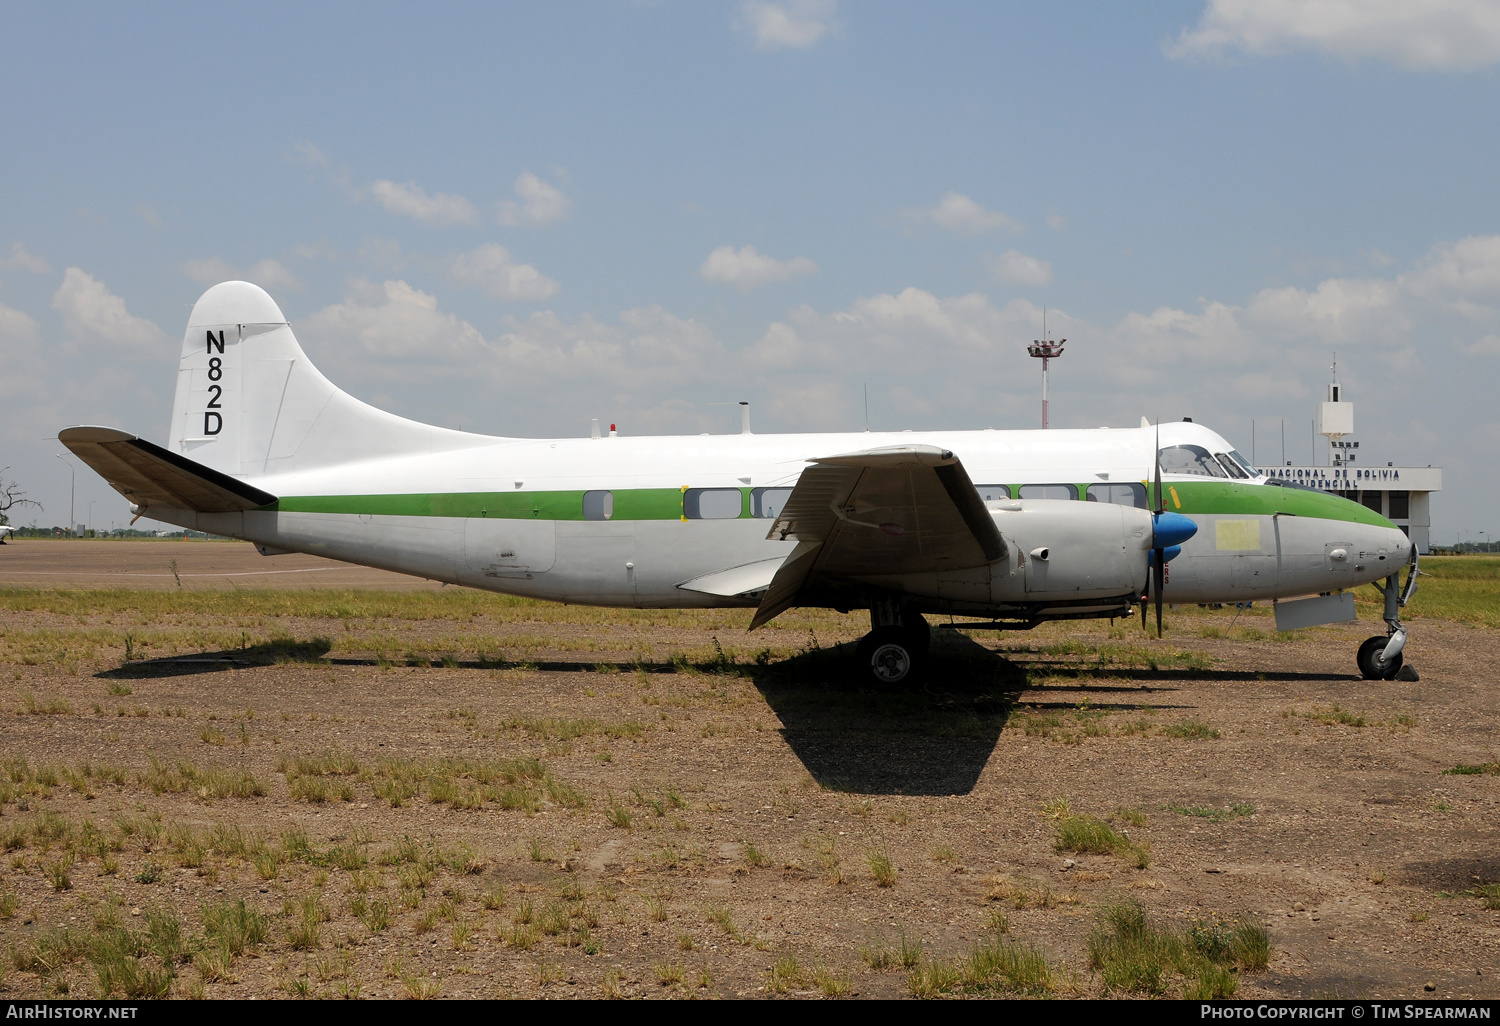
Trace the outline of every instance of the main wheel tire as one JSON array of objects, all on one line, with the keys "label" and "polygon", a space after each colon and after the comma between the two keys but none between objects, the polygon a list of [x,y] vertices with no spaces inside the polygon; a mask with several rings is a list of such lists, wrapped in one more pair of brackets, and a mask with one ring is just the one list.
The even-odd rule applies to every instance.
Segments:
[{"label": "main wheel tire", "polygon": [[1357,653],[1357,663],[1363,678],[1369,680],[1394,680],[1404,664],[1404,653],[1399,653],[1385,665],[1381,665],[1380,658],[1390,639],[1385,636],[1372,636],[1362,643]]},{"label": "main wheel tire", "polygon": [[929,652],[932,636],[931,628],[925,618],[918,614],[907,615],[902,629],[907,633],[908,638],[914,647],[919,660],[925,660]]},{"label": "main wheel tire", "polygon": [[904,684],[915,680],[920,669],[922,655],[909,630],[891,627],[873,630],[862,639],[856,651],[856,658],[861,677],[871,684],[882,687]]}]

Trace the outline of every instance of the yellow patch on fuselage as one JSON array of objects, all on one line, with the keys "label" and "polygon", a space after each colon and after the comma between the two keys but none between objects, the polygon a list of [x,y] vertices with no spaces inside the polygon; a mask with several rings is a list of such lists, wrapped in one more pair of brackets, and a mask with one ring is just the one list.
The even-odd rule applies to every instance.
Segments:
[{"label": "yellow patch on fuselage", "polygon": [[1237,551],[1252,550],[1259,551],[1261,547],[1261,524],[1259,519],[1221,519],[1215,522],[1215,533],[1216,549],[1220,551]]}]

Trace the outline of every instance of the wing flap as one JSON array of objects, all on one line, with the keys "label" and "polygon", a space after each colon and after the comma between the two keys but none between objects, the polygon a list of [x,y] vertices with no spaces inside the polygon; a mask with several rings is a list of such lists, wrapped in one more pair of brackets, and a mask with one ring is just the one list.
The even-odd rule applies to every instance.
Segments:
[{"label": "wing flap", "polygon": [[678,584],[679,589],[723,597],[741,597],[764,591],[770,586],[778,570],[785,561],[783,557],[777,557],[719,571]]},{"label": "wing flap", "polygon": [[104,427],[69,427],[59,433],[59,440],[137,507],[163,506],[203,513],[229,512],[256,509],[276,502],[278,497],[123,431]]},{"label": "wing flap", "polygon": [[794,604],[798,595],[805,585],[815,565],[822,546],[820,542],[804,541],[799,543],[777,572],[755,613],[748,629],[754,630]]}]

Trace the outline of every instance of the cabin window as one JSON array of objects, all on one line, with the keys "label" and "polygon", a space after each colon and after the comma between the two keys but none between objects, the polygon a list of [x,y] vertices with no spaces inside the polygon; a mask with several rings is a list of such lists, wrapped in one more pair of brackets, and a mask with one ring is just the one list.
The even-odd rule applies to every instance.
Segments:
[{"label": "cabin window", "polygon": [[1086,494],[1087,501],[1110,503],[1131,506],[1143,509],[1148,508],[1145,486],[1138,483],[1110,483],[1108,484],[1092,484],[1087,487]]},{"label": "cabin window", "polygon": [[1025,484],[1019,488],[1019,497],[1023,499],[1053,499],[1072,500],[1077,498],[1077,487],[1072,484]]},{"label": "cabin window", "polygon": [[1235,450],[1231,450],[1229,456],[1244,469],[1251,478],[1260,477],[1262,473],[1256,468],[1241,454]]},{"label": "cabin window", "polygon": [[782,512],[792,492],[792,488],[785,487],[781,488],[759,488],[752,490],[751,497],[752,516],[758,518],[774,518]]},{"label": "cabin window", "polygon": [[1226,454],[1221,453],[1216,455],[1217,460],[1229,474],[1233,478],[1244,479],[1249,476],[1239,465]]},{"label": "cabin window", "polygon": [[1388,518],[1392,520],[1402,520],[1409,519],[1410,514],[1409,507],[1409,499],[1410,493],[1406,491],[1389,491],[1388,496]]},{"label": "cabin window", "polygon": [[980,497],[984,502],[1007,500],[1012,497],[1008,486],[1003,484],[980,484],[975,486]]},{"label": "cabin window", "polygon": [[1204,447],[1184,444],[1161,449],[1158,456],[1163,473],[1220,478],[1225,480],[1230,476],[1218,463]]},{"label": "cabin window", "polygon": [[689,519],[733,519],[741,516],[743,501],[741,491],[737,488],[701,488],[687,490],[683,496],[683,515]]},{"label": "cabin window", "polygon": [[1364,491],[1359,498],[1362,504],[1378,514],[1383,514],[1383,492],[1379,491]]},{"label": "cabin window", "polygon": [[582,502],[582,513],[585,520],[596,521],[611,520],[614,510],[614,502],[612,492],[607,490],[593,490],[584,492]]}]

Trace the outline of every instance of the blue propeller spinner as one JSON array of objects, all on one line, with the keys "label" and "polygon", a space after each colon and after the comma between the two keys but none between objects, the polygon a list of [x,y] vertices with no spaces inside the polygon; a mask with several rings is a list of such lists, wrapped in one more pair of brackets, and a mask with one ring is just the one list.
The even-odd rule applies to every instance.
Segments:
[{"label": "blue propeller spinner", "polygon": [[1196,534],[1199,526],[1189,517],[1176,513],[1162,511],[1153,513],[1152,565],[1154,565],[1155,551],[1160,549],[1163,553],[1163,561],[1168,562],[1180,554],[1182,545]]}]

